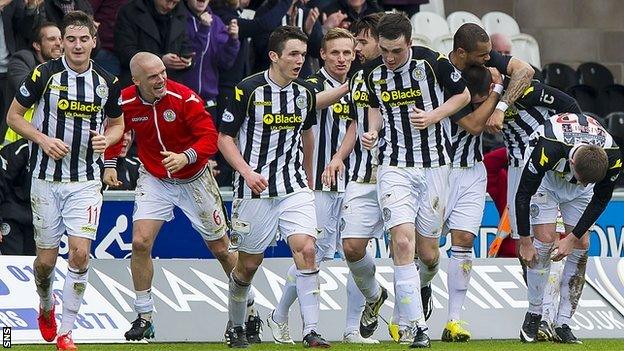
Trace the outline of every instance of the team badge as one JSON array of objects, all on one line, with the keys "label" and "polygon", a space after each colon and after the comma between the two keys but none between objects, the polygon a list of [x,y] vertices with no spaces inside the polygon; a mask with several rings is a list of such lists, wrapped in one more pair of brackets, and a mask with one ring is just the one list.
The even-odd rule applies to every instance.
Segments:
[{"label": "team badge", "polygon": [[415,67],[415,68],[412,72],[412,76],[414,80],[418,81],[422,81],[426,79],[426,77],[425,70],[421,67]]},{"label": "team badge", "polygon": [[11,231],[11,225],[5,222],[0,224],[0,235],[4,236],[8,235]]},{"label": "team badge", "polygon": [[307,107],[307,99],[305,96],[301,95],[297,97],[295,101],[297,107],[301,109],[303,109]]},{"label": "team badge", "polygon": [[382,213],[383,213],[383,217],[384,221],[388,222],[390,220],[391,216],[391,210],[389,208],[385,207],[384,206]]},{"label": "team badge", "polygon": [[176,119],[176,115],[174,111],[170,109],[168,109],[163,112],[163,117],[165,121],[170,122],[174,121]]},{"label": "team badge", "polygon": [[227,110],[225,110],[222,116],[222,121],[225,122],[230,123],[234,121],[234,115],[230,112]]},{"label": "team badge", "polygon": [[450,76],[453,82],[458,82],[461,78],[461,74],[457,71],[453,71]]},{"label": "team badge", "polygon": [[23,82],[19,90],[21,94],[25,97],[29,97],[30,96],[30,92],[29,91],[25,85]]},{"label": "team badge", "polygon": [[343,232],[346,225],[346,223],[343,217],[342,219],[341,217],[339,227],[339,232]]},{"label": "team badge", "polygon": [[108,87],[104,84],[101,84],[96,87],[96,94],[102,99],[104,99],[108,97],[108,93],[109,93]]},{"label": "team badge", "polygon": [[539,216],[540,210],[538,205],[536,204],[531,204],[530,207],[530,214],[531,218],[535,219]]}]

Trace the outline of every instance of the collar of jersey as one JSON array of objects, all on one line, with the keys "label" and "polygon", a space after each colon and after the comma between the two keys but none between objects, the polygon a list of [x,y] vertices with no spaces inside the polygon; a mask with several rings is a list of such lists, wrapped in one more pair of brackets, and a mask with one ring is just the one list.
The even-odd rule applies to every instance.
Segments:
[{"label": "collar of jersey", "polygon": [[70,75],[78,77],[81,76],[83,76],[89,73],[89,72],[92,68],[92,63],[90,59],[89,63],[89,67],[85,72],[81,73],[79,73],[73,70],[67,63],[65,55],[64,56],[63,54],[62,59],[63,64]]},{"label": "collar of jersey", "polygon": [[330,81],[332,87],[337,87],[341,85],[342,83],[333,78],[325,68],[326,67],[322,67],[320,70],[321,74],[328,80]]},{"label": "collar of jersey", "polygon": [[278,90],[282,90],[287,88],[291,85],[293,81],[290,82],[290,83],[283,87],[280,86],[270,78],[269,73],[268,75],[269,71],[268,68],[264,73],[265,80],[269,83],[269,85]]}]

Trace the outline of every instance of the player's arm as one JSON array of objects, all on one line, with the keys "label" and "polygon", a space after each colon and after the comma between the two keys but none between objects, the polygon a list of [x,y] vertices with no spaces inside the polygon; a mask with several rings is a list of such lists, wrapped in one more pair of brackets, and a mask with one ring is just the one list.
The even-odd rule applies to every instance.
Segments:
[{"label": "player's arm", "polygon": [[583,113],[576,100],[564,92],[556,88],[544,84],[537,81],[532,81],[530,86],[526,89],[516,103],[523,107],[539,106],[548,108],[553,110],[557,113]]},{"label": "player's arm", "polygon": [[498,101],[503,88],[502,83],[502,78],[499,72],[493,68],[489,68],[494,86],[488,97],[478,108],[473,110],[470,103],[457,113],[452,116],[451,119],[472,135],[480,135],[484,129],[487,121],[493,112]]},{"label": "player's arm", "polygon": [[349,92],[348,83],[344,83],[338,87],[324,90],[317,93],[316,96],[316,109],[321,110],[330,106],[338,101],[345,95]]},{"label": "player's arm", "polygon": [[315,140],[313,132],[311,129],[302,131],[303,155],[303,166],[306,174],[308,187],[312,189],[314,188],[313,169],[313,164],[314,146]]},{"label": "player's arm", "polygon": [[185,117],[185,123],[188,127],[190,132],[195,138],[196,142],[183,152],[186,156],[190,164],[197,162],[197,160],[205,160],[211,158],[217,153],[218,149],[217,143],[218,133],[214,124],[212,116],[204,109],[204,103],[202,99],[192,92],[184,103]]},{"label": "player's arm", "polygon": [[322,177],[322,182],[327,186],[332,186],[337,184],[337,178],[344,179],[345,169],[344,161],[352,152],[354,148],[356,140],[356,123],[352,121],[349,125],[342,143],[323,172]]},{"label": "player's arm", "polygon": [[69,151],[69,146],[60,139],[49,137],[38,130],[29,122],[23,118],[28,108],[38,102],[42,95],[49,75],[48,70],[45,65],[39,65],[33,69],[30,74],[24,81],[16,93],[15,97],[12,102],[6,117],[8,126],[21,136],[38,144],[47,155],[55,160],[63,158]]},{"label": "player's arm", "polygon": [[369,99],[368,102],[369,106],[368,111],[368,129],[362,136],[362,144],[367,150],[371,150],[377,145],[379,132],[383,125],[382,115],[381,115],[379,99],[375,93],[374,86],[371,73],[364,70],[364,78],[366,89],[369,93],[368,95]]}]

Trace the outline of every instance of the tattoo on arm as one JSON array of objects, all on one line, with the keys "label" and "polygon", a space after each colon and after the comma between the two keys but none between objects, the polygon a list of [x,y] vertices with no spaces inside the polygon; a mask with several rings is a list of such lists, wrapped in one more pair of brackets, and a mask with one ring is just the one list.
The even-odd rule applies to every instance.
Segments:
[{"label": "tattoo on arm", "polygon": [[529,75],[530,71],[526,68],[523,68],[511,75],[511,80],[507,89],[501,100],[502,101],[509,105],[513,104],[523,93],[530,84],[533,77]]}]

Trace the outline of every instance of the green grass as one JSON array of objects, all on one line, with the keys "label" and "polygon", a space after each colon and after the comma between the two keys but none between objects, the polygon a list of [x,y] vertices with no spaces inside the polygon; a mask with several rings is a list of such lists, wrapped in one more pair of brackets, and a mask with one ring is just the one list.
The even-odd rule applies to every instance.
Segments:
[{"label": "green grass", "polygon": [[[585,340],[583,345],[564,345],[551,343],[523,344],[516,340],[503,340],[473,341],[466,343],[452,343],[433,342],[432,350],[471,351],[512,351],[573,350],[620,351],[624,350],[624,339],[592,339]],[[224,344],[214,343],[154,343],[150,344],[79,344],[79,351],[101,350],[106,351],[129,351],[142,350],[146,351],[209,350],[228,350]],[[331,350],[347,351],[364,350],[408,350],[408,346],[391,343],[386,343],[370,346],[350,345],[334,342]],[[303,350],[302,345],[291,346],[277,345],[266,342],[260,345],[253,345],[249,350]],[[54,350],[53,344],[46,345],[12,345],[15,350]]]}]

